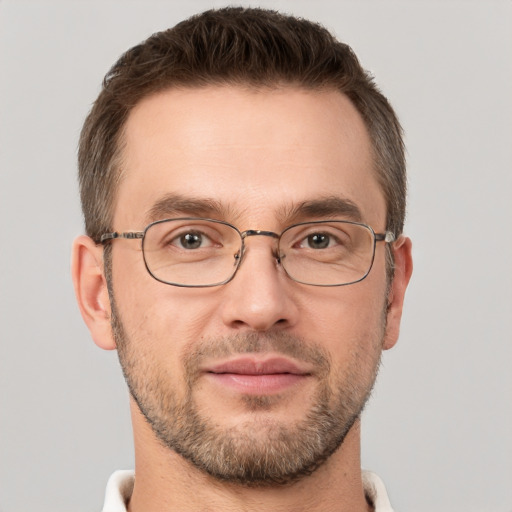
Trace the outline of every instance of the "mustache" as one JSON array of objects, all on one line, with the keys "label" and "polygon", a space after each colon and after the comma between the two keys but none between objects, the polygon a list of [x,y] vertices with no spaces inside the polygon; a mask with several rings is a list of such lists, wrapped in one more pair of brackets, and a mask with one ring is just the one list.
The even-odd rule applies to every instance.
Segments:
[{"label": "mustache", "polygon": [[270,352],[274,352],[314,366],[317,374],[324,375],[328,374],[331,365],[330,358],[326,350],[318,345],[313,345],[302,338],[283,332],[273,331],[260,333],[256,332],[242,333],[224,337],[205,339],[191,344],[185,349],[183,362],[187,375],[192,378],[198,374],[202,362],[207,358],[222,359],[244,354],[258,354]]}]

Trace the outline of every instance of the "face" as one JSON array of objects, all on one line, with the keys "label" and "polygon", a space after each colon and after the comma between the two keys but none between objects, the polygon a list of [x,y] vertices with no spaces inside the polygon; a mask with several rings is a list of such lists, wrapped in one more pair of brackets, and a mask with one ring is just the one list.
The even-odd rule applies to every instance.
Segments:
[{"label": "face", "polygon": [[[275,258],[275,240],[269,237],[248,237],[243,261],[232,282],[209,288],[183,288],[162,284],[151,277],[144,267],[139,240],[118,240],[112,244],[111,289],[112,325],[123,370],[135,401],[161,442],[216,478],[252,485],[285,483],[312,472],[336,450],[359,415],[374,383],[386,330],[387,290],[384,243],[377,244],[374,266],[365,280],[349,286],[325,288],[300,284],[289,279]],[[370,143],[363,122],[351,103],[340,92],[309,92],[291,88],[257,91],[227,86],[167,91],[144,100],[133,110],[127,123],[122,170],[113,223],[116,231],[141,230],[151,221],[175,217],[206,217],[226,221],[242,230],[255,229],[277,232],[296,222],[329,219],[361,220],[379,233],[385,230],[385,202],[373,173]]]}]

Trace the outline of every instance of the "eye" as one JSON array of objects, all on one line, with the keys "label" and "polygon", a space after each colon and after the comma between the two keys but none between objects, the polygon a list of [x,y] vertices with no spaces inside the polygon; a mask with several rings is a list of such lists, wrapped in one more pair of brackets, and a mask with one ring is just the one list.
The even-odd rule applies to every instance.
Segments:
[{"label": "eye", "polygon": [[339,240],[331,234],[323,232],[316,233],[312,233],[305,237],[298,243],[298,247],[302,248],[315,249],[325,249],[339,244]]},{"label": "eye", "polygon": [[324,233],[316,233],[308,236],[303,243],[306,242],[309,248],[318,249],[323,249],[329,247],[331,240],[331,236]]},{"label": "eye", "polygon": [[190,231],[181,234],[173,239],[172,239],[170,243],[181,248],[185,249],[190,250],[208,247],[212,247],[212,242],[208,236],[198,231]]}]

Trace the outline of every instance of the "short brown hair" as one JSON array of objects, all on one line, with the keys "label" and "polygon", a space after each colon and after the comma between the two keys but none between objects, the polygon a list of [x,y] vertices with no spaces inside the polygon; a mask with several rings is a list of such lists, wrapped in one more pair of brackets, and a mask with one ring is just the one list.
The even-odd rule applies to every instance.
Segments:
[{"label": "short brown hair", "polygon": [[335,89],[346,95],[361,114],[372,142],[376,175],[385,197],[387,208],[386,228],[398,236],[402,232],[405,214],[406,190],[405,158],[401,127],[391,106],[376,86],[371,75],[364,70],[349,46],[336,40],[325,28],[309,21],[267,10],[238,7],[207,11],[190,18],[167,30],[153,35],[121,56],[104,78],[103,87],[84,124],[80,139],[78,157],[81,200],[87,234],[96,241],[104,233],[113,229],[112,222],[123,142],[123,129],[132,108],[142,99],[154,93],[173,87],[195,87],[205,85],[237,84],[264,87],[288,85],[309,89]]}]

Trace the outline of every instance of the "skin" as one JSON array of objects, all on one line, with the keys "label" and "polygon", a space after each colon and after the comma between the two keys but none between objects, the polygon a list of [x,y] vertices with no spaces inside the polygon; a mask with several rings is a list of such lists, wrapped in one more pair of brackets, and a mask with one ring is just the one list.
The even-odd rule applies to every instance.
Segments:
[{"label": "skin", "polygon": [[[223,206],[222,218],[242,230],[257,229],[280,232],[293,222],[310,219],[290,218],[289,211],[302,202],[338,196],[358,206],[362,221],[378,232],[385,231],[386,205],[374,175],[370,141],[361,117],[347,98],[335,91],[306,91],[290,87],[258,91],[237,87],[211,86],[200,89],[169,90],[142,100],[133,110],[126,125],[126,144],[114,215],[114,228],[118,231],[142,230],[148,222],[148,213],[165,194],[177,194],[186,198],[213,199]],[[188,289],[164,285],[151,278],[143,265],[139,241],[118,239],[113,245],[113,287],[118,312],[136,353],[141,375],[156,367],[177,397],[185,397],[184,357],[201,342],[245,334],[281,332],[302,339],[306,345],[320,347],[330,360],[330,372],[323,378],[332,387],[340,383],[338,377],[357,367],[356,379],[362,387],[371,387],[382,350],[390,348],[397,342],[404,295],[412,270],[410,241],[403,236],[392,245],[396,264],[395,277],[388,290],[385,265],[385,244],[378,243],[373,268],[365,280],[347,287],[319,288],[290,281],[273,256],[273,240],[266,237],[248,238],[244,260],[234,279],[223,287]],[[161,444],[132,399],[131,407],[135,442],[137,479],[130,505],[130,512],[173,510],[333,510],[360,511],[368,509],[362,488],[360,464],[360,423],[357,419],[340,447],[311,475],[285,486],[255,488],[220,482]],[[321,378],[305,378],[272,394],[274,404],[269,408],[250,408],[239,390],[202,375],[193,390],[197,409],[222,429],[248,429],[247,425],[272,423],[292,428],[311,407]],[[103,268],[102,249],[85,236],[74,241],[73,276],[80,309],[96,344],[105,349],[117,348],[110,325],[111,309]],[[265,429],[251,430],[255,443],[264,442]],[[270,348],[262,357],[277,356]]]}]

